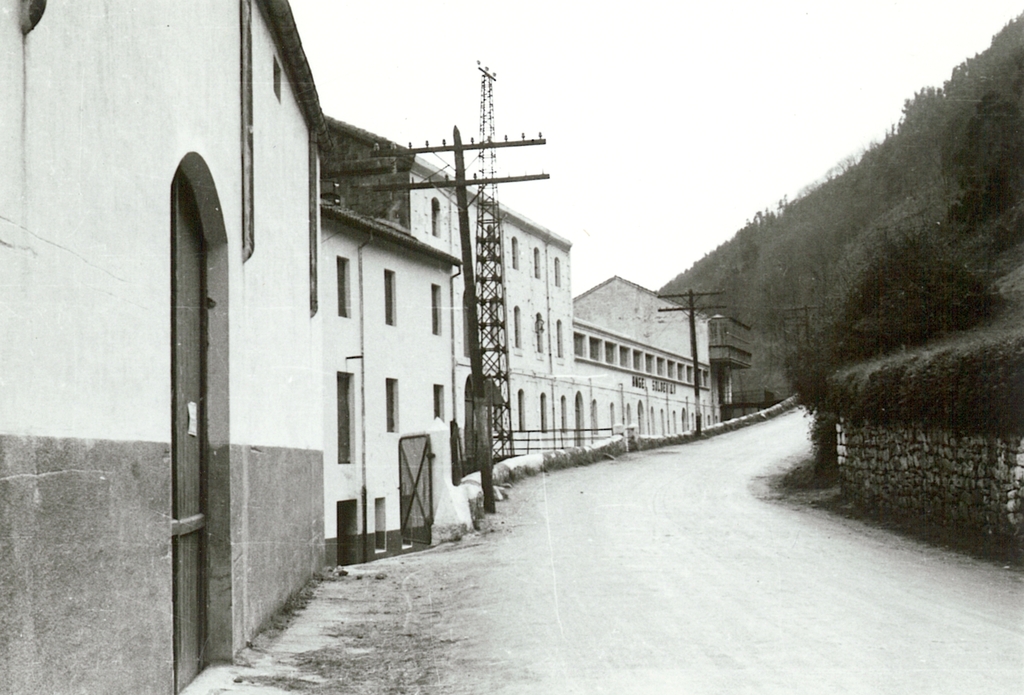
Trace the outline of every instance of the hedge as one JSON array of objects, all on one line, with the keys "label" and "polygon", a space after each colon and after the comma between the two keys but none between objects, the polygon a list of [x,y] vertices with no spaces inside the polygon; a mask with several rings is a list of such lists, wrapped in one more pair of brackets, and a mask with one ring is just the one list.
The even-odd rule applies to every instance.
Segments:
[{"label": "hedge", "polygon": [[895,357],[871,367],[862,366],[838,372],[830,378],[826,409],[857,424],[914,426],[947,430],[960,434],[1007,436],[1024,436],[1024,336],[1015,336],[969,348],[953,347],[925,355],[919,354]]}]

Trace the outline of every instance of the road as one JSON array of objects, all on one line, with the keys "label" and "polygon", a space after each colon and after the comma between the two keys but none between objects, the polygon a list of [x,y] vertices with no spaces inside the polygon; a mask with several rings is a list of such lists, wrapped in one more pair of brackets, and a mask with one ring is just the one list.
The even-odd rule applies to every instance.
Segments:
[{"label": "road", "polygon": [[764,479],[808,455],[807,422],[799,411],[768,422],[695,443],[628,455],[609,461],[518,481],[487,523],[491,531],[427,551],[351,568],[348,576],[322,584],[313,602],[284,635],[269,637],[248,657],[257,669],[231,671],[217,693],[312,692],[321,693],[618,694],[950,694],[1024,692],[1024,576],[1020,571],[935,548],[827,512],[770,499]]},{"label": "road", "polygon": [[850,521],[761,499],[759,478],[807,454],[806,419],[797,411],[770,422],[700,442],[630,456],[625,460],[554,473],[518,484],[500,512],[507,529],[481,553],[481,564],[467,576],[478,588],[460,609],[478,620],[475,637],[460,644],[459,661],[466,672],[487,674],[478,693],[960,693],[1024,693],[1024,584],[1020,573],[922,545]]}]

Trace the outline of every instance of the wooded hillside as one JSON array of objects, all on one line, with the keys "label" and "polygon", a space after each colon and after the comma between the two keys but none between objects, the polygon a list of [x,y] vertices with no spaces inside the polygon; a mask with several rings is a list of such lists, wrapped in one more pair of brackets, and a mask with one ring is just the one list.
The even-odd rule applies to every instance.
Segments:
[{"label": "wooded hillside", "polygon": [[927,87],[906,100],[901,121],[858,158],[838,164],[828,176],[793,201],[782,201],[775,210],[759,211],[735,236],[663,287],[662,293],[723,290],[713,303],[729,306],[724,312],[754,327],[754,368],[738,374],[737,390],[769,389],[783,395],[794,391],[793,360],[822,359],[821,369],[833,371],[844,364],[903,349],[970,326],[1005,309],[995,282],[1020,263],[1019,251],[1024,232],[1024,30],[1024,14],[999,31],[988,50],[959,64],[941,87]]}]

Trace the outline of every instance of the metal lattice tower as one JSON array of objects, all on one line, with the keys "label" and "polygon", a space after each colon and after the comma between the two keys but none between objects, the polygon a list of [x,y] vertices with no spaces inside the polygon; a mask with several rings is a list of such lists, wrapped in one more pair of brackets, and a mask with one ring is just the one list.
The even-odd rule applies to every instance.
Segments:
[{"label": "metal lattice tower", "polygon": [[[505,297],[505,277],[503,257],[503,235],[496,183],[488,183],[480,185],[477,202],[476,253],[475,267],[478,299],[479,339],[483,365],[483,375],[492,395],[492,447],[494,458],[500,460],[514,455],[511,420],[507,316]],[[477,63],[481,73],[480,134],[481,143],[490,143],[494,140],[493,85],[497,75]],[[495,148],[486,148],[481,151],[481,178],[485,180],[495,178]]]}]

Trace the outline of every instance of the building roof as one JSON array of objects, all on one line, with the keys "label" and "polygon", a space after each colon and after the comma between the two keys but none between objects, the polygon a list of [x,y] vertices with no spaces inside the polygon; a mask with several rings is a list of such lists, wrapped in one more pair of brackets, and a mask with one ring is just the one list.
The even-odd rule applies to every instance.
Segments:
[{"label": "building roof", "polygon": [[621,283],[629,286],[643,293],[645,293],[668,304],[677,304],[670,300],[659,297],[657,292],[651,290],[631,281],[625,279],[617,275],[610,278],[587,290],[573,299],[575,301],[583,298],[614,283]]},{"label": "building roof", "polygon": [[327,203],[321,203],[321,213],[324,217],[344,223],[356,229],[423,256],[446,263],[452,266],[461,266],[461,260],[447,253],[421,241],[412,236],[398,224],[386,220],[367,217],[340,206]]},{"label": "building roof", "polygon": [[307,60],[288,0],[257,0],[256,4],[261,11],[281,51],[284,66],[294,90],[298,103],[310,130],[316,134],[319,146],[324,149],[331,150],[332,143],[325,118],[322,111],[313,77]]}]

